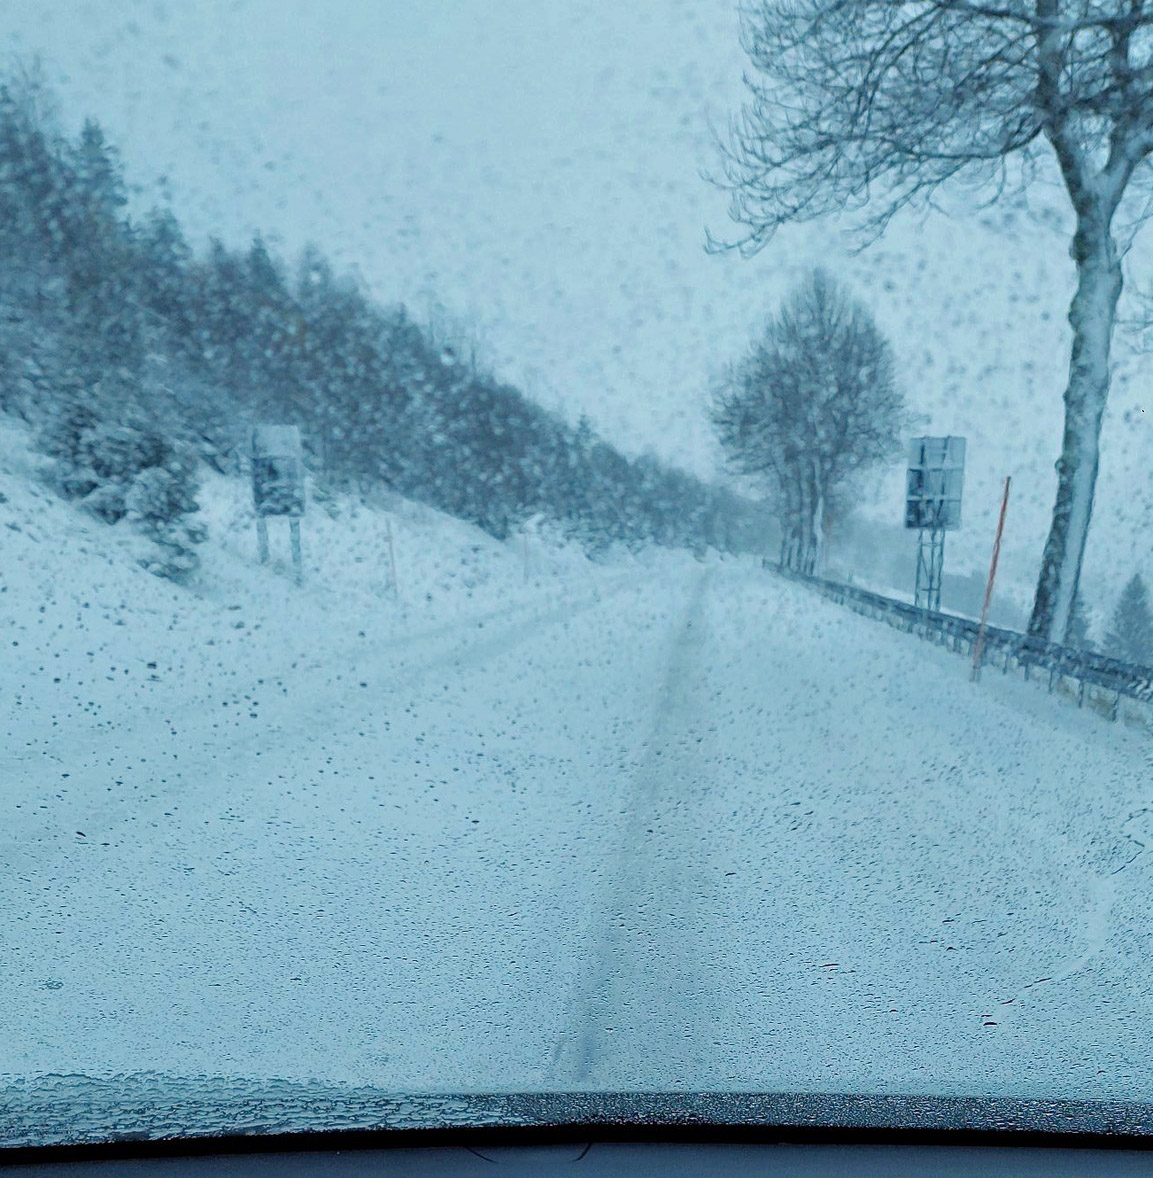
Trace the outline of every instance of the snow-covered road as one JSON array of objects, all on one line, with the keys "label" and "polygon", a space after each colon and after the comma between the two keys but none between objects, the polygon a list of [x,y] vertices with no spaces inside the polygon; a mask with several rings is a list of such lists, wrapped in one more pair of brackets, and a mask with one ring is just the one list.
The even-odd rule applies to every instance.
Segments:
[{"label": "snow-covered road", "polygon": [[[0,835],[6,882],[0,897],[0,1074],[157,1072],[366,1082],[395,1091],[572,1088],[817,1090],[1151,1097],[1153,1069],[1145,1043],[1153,1003],[1142,966],[1153,954],[1142,808],[1153,805],[1148,737],[1065,707],[1032,686],[995,676],[971,686],[962,660],[865,621],[744,564],[685,562],[523,602],[406,638],[353,627],[326,659],[303,632],[261,633],[241,658],[163,655],[180,689],[162,697],[165,675],[133,696],[109,674],[119,710],[99,726],[5,751],[5,828]],[[21,705],[31,717],[48,713],[33,680]]]}]

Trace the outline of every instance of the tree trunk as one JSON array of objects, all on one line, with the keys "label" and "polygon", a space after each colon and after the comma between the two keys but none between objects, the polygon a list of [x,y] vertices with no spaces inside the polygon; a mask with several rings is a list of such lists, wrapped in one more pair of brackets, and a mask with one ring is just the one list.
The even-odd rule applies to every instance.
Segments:
[{"label": "tree trunk", "polygon": [[803,574],[807,572],[806,565],[806,498],[803,472],[799,472],[795,475],[796,481],[796,501],[794,525],[797,546],[796,561],[796,568]]},{"label": "tree trunk", "polygon": [[823,482],[817,461],[812,459],[810,517],[809,531],[812,545],[812,575],[819,575],[822,571],[825,541],[824,524],[826,505]]},{"label": "tree trunk", "polygon": [[1051,526],[1045,548],[1028,633],[1057,643],[1065,640],[1077,591],[1093,503],[1099,460],[1099,436],[1110,383],[1110,348],[1116,308],[1122,287],[1122,272],[1107,213],[1093,208],[1080,214],[1071,252],[1078,268],[1078,285],[1067,316],[1074,332],[1069,377],[1064,396],[1065,418],[1062,451],[1056,465],[1058,484]]},{"label": "tree trunk", "polygon": [[788,569],[799,572],[803,571],[802,560],[802,534],[801,523],[803,513],[797,481],[792,477],[782,478],[779,487],[783,509],[781,513],[782,531],[782,564]]},{"label": "tree trunk", "polygon": [[815,548],[816,540],[813,529],[813,522],[816,497],[811,472],[803,467],[799,474],[799,482],[801,493],[800,513],[799,518],[801,571],[807,576],[813,576],[815,569]]}]

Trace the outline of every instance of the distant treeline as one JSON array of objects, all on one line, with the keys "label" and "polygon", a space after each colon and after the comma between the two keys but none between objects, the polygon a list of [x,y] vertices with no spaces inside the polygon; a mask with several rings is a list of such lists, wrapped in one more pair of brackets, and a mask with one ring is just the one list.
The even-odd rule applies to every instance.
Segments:
[{"label": "distant treeline", "polygon": [[138,220],[128,216],[126,183],[118,154],[92,120],[73,142],[59,131],[35,82],[19,81],[0,88],[0,407],[40,425],[78,406],[111,422],[141,421],[189,445],[221,470],[233,464],[251,422],[290,422],[302,427],[314,473],[334,487],[387,487],[470,521],[502,539],[529,517],[542,516],[593,550],[617,543],[763,551],[769,525],[761,508],[648,457],[629,459],[595,435],[586,421],[574,426],[442,347],[400,307],[377,306],[353,279],[337,275],[315,248],[288,268],[258,239],[241,252],[213,240],[203,257],[191,250],[172,211],[159,209]]}]

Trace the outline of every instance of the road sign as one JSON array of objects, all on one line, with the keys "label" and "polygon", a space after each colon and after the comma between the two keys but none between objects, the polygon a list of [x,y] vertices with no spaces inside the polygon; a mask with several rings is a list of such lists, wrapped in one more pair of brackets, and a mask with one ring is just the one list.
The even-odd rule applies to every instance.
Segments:
[{"label": "road sign", "polygon": [[251,438],[252,446],[253,491],[260,562],[267,565],[269,558],[268,517],[277,516],[288,517],[293,564],[297,585],[301,584],[303,579],[300,521],[305,509],[305,489],[303,451],[299,428],[294,425],[253,425]]},{"label": "road sign", "polygon": [[939,531],[960,529],[965,450],[965,438],[953,436],[941,437],[923,437],[912,439],[909,448],[905,518],[905,528]]},{"label": "road sign", "polygon": [[254,425],[252,431],[252,460],[254,505],[259,516],[280,516],[299,517],[304,514],[305,498],[303,455],[299,428],[295,426],[277,425]]}]

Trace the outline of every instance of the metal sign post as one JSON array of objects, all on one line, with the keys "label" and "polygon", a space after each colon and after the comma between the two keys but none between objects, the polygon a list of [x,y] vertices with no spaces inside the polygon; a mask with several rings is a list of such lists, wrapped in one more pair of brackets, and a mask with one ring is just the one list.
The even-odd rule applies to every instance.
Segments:
[{"label": "metal sign post", "polygon": [[299,428],[293,425],[253,425],[251,440],[254,506],[256,510],[259,553],[262,565],[269,561],[269,549],[267,519],[271,516],[283,516],[289,519],[292,558],[296,583],[301,585],[303,576],[300,523],[305,507],[305,493],[303,452]]},{"label": "metal sign post", "polygon": [[944,553],[945,530],[938,527],[919,530],[917,564],[915,578],[915,605],[939,613]]},{"label": "metal sign post", "polygon": [[909,449],[905,511],[905,527],[919,531],[915,589],[915,602],[918,607],[939,613],[943,565],[945,532],[960,528],[965,451],[964,437],[917,437],[911,441]]}]

